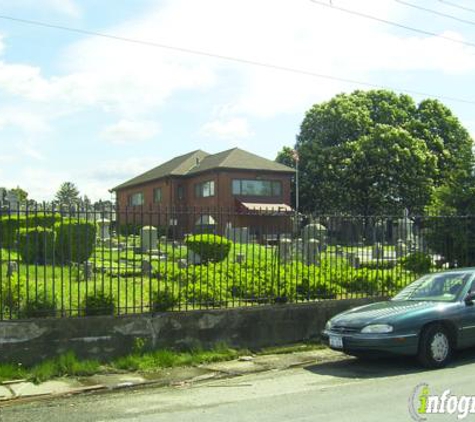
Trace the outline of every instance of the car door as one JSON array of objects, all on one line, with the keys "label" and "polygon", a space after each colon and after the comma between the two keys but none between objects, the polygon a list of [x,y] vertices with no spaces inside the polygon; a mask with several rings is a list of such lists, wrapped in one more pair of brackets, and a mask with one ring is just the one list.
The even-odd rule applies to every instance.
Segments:
[{"label": "car door", "polygon": [[[460,322],[459,327],[460,331],[459,336],[459,347],[469,347],[475,345],[475,304],[467,305],[462,301],[462,305],[460,309]],[[471,287],[466,291],[467,293],[471,291],[475,293],[475,279],[471,283]]]}]

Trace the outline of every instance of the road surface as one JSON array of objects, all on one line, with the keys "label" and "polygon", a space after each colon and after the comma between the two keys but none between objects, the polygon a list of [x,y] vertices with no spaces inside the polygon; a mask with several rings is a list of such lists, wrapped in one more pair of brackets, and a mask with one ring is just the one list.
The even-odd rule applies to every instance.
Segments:
[{"label": "road surface", "polygon": [[[365,362],[352,359],[286,370],[247,375],[190,386],[129,390],[105,394],[81,396],[5,407],[0,409],[0,421],[5,422],[70,422],[85,421],[158,422],[162,421],[187,422],[241,422],[245,421],[274,422],[294,421],[331,422],[412,421],[408,408],[409,398],[417,384],[428,383],[431,391],[439,394],[450,388],[453,394],[475,395],[475,350],[459,353],[451,367],[436,371],[422,370],[412,359],[382,360]],[[427,421],[457,421],[457,415],[428,415]],[[475,415],[468,415],[467,420],[475,420]]]}]

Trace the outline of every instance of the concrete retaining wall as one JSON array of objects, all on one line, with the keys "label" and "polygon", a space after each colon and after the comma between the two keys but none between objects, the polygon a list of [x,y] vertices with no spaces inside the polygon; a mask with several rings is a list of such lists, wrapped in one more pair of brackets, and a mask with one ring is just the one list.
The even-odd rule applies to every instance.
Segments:
[{"label": "concrete retaining wall", "polygon": [[255,349],[269,346],[282,345],[318,337],[327,320],[334,315],[346,309],[374,301],[376,299],[354,299],[352,300],[333,300],[306,304],[263,306],[244,308],[179,312],[118,317],[90,317],[74,319],[41,319],[22,321],[8,321],[0,322],[0,362],[20,362],[25,365],[32,365],[70,350],[74,351],[78,357],[104,360],[129,353],[133,350],[135,339],[140,338],[144,340],[148,349],[170,348],[184,350],[196,347],[209,348],[218,342],[224,342],[231,347]]}]

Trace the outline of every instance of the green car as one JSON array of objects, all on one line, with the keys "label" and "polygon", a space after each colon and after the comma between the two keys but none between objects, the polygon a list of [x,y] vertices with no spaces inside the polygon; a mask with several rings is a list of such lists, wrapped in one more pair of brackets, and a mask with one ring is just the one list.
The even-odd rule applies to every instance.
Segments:
[{"label": "green car", "polygon": [[440,368],[447,364],[454,350],[475,346],[475,268],[464,268],[426,275],[410,284],[392,299],[355,308],[339,314],[328,321],[322,334],[323,338],[331,348],[353,356],[364,357],[376,354],[391,354],[416,356],[425,367]]}]

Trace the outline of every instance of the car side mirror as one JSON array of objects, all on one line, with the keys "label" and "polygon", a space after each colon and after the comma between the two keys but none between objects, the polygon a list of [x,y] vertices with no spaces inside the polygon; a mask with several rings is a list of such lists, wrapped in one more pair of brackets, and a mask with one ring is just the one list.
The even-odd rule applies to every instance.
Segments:
[{"label": "car side mirror", "polygon": [[475,296],[475,292],[468,292],[464,299],[465,304],[468,306],[473,306],[474,304]]}]

